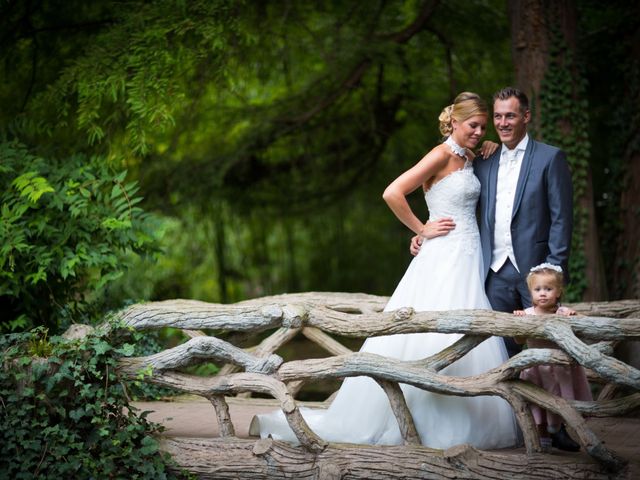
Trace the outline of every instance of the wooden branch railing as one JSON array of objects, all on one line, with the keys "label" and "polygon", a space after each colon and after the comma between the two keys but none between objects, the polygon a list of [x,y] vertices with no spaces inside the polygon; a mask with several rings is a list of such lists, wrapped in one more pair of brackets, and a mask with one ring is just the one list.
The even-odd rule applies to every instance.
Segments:
[{"label": "wooden branch railing", "polygon": [[[604,304],[573,304],[579,316],[516,317],[510,314],[481,310],[433,312],[414,312],[411,308],[382,312],[387,298],[360,294],[312,293],[268,297],[227,305],[181,300],[134,305],[120,313],[120,320],[138,330],[174,327],[186,330],[191,338],[183,344],[151,356],[121,359],[120,370],[124,374],[137,379],[140,371],[152,371],[147,381],[209,398],[215,409],[222,437],[234,437],[225,396],[247,392],[268,394],[277,400],[301,445],[310,452],[323,452],[329,445],[311,430],[300,413],[294,396],[304,381],[367,375],[378,382],[388,396],[406,445],[420,445],[420,439],[399,386],[400,382],[441,394],[461,396],[498,395],[511,404],[523,433],[528,455],[541,451],[533,419],[527,404],[534,403],[561,416],[573,430],[584,450],[609,471],[620,471],[627,462],[604,445],[588,426],[582,415],[599,416],[624,415],[640,407],[640,370],[611,356],[611,341],[640,340],[640,301],[627,301]],[[522,369],[541,364],[569,364],[574,360],[588,369],[603,382],[627,387],[631,392],[622,398],[590,402],[566,401],[518,378]],[[352,352],[330,336],[363,337],[418,332],[460,333],[465,335],[452,345],[435,355],[415,361],[401,361],[368,353]],[[466,354],[490,335],[531,337],[552,340],[563,350],[535,349],[526,350],[484,374],[467,377],[451,377],[437,373]],[[285,362],[274,352],[300,333],[335,356]],[[254,348],[242,349],[218,338],[198,333],[205,328],[219,331],[258,332],[275,328],[274,333]],[[180,369],[204,360],[224,365],[217,376],[205,378],[181,373]]]}]

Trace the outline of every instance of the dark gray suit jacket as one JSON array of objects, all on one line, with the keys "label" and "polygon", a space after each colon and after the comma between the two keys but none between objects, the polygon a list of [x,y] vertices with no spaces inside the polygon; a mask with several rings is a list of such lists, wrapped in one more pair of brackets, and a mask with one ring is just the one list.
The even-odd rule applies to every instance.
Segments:
[{"label": "dark gray suit jacket", "polygon": [[[557,148],[534,140],[529,135],[529,141],[523,158],[515,195],[511,224],[511,232],[515,258],[523,280],[531,268],[541,263],[546,262],[561,266],[565,274],[565,281],[568,281],[568,259],[570,250],[573,220],[573,196],[571,175],[564,152]],[[475,172],[481,183],[481,193],[479,203],[479,221],[483,255],[485,279],[490,267],[494,236],[496,192],[497,179],[501,148],[486,160],[480,157],[474,160]]]}]

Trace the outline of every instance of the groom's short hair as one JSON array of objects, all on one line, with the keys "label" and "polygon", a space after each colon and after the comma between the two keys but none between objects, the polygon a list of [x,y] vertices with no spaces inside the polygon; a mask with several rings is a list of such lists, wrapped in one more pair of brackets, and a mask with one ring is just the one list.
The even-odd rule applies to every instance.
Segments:
[{"label": "groom's short hair", "polygon": [[521,112],[523,113],[529,110],[529,102],[528,98],[525,93],[518,89],[513,87],[505,87],[498,91],[493,95],[493,102],[500,100],[507,100],[512,97],[514,97],[518,100],[520,107]]}]

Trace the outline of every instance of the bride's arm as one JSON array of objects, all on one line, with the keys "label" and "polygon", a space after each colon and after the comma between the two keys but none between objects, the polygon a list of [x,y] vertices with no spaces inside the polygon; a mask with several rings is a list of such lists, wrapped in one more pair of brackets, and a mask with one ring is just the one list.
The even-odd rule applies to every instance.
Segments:
[{"label": "bride's arm", "polygon": [[430,238],[448,233],[455,226],[452,219],[442,219],[424,224],[412,211],[406,199],[407,195],[414,191],[429,179],[446,167],[449,156],[440,145],[434,148],[413,167],[405,172],[393,181],[384,191],[383,198],[398,219],[415,233]]}]

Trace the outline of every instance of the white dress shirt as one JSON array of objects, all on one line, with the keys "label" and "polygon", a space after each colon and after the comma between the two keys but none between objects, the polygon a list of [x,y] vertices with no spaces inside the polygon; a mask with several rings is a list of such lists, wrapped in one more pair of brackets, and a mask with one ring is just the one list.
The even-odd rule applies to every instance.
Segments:
[{"label": "white dress shirt", "polygon": [[514,254],[510,227],[517,184],[525,151],[528,143],[528,135],[525,136],[514,149],[510,151],[503,143],[499,164],[497,181],[494,237],[491,268],[495,273],[502,267],[508,258],[519,272],[519,269]]}]

